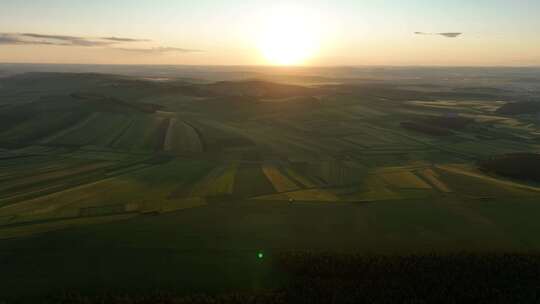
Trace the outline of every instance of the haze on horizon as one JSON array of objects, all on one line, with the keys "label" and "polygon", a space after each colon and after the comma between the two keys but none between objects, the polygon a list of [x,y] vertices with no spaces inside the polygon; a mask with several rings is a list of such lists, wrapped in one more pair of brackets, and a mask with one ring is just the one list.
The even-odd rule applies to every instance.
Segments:
[{"label": "haze on horizon", "polygon": [[202,0],[198,1],[148,0],[135,1],[123,0],[94,1],[70,0],[36,0],[31,2],[8,0],[0,2],[0,63],[146,64],[235,65],[316,65],[320,66],[353,65],[532,66],[540,65],[540,19],[536,17],[540,9],[540,2],[535,0],[421,1],[376,0],[290,1]]}]

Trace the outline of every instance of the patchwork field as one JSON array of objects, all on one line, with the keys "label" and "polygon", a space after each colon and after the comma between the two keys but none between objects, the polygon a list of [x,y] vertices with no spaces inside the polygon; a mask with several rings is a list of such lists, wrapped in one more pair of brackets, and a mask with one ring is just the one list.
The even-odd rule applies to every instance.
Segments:
[{"label": "patchwork field", "polygon": [[[501,94],[477,89],[474,94],[462,87],[429,87],[421,83],[366,82],[324,82],[302,86],[256,80],[213,82],[174,80],[157,82],[129,76],[32,73],[0,80],[0,96],[4,96],[0,108],[0,263],[9,294],[27,292],[37,295],[62,288],[137,288],[150,286],[215,292],[228,287],[251,286],[256,290],[270,286],[282,277],[272,271],[272,255],[284,250],[343,251],[390,254],[395,253],[474,251],[540,250],[540,227],[536,218],[540,207],[540,185],[538,181],[506,177],[480,168],[479,163],[499,155],[540,152],[540,124],[534,115],[506,115],[499,108],[523,97],[519,92]],[[255,258],[262,251],[269,260]],[[35,266],[36,276],[31,278],[29,269]],[[58,84],[47,93],[48,86]]]}]

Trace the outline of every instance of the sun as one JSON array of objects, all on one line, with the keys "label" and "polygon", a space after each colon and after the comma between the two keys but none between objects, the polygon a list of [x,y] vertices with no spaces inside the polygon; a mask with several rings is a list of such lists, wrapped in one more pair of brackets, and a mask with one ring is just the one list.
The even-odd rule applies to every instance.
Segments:
[{"label": "sun", "polygon": [[319,26],[311,16],[304,11],[292,8],[282,8],[273,12],[269,13],[268,20],[259,38],[259,48],[268,63],[275,65],[299,65],[304,63],[316,54],[320,46],[318,31]]}]

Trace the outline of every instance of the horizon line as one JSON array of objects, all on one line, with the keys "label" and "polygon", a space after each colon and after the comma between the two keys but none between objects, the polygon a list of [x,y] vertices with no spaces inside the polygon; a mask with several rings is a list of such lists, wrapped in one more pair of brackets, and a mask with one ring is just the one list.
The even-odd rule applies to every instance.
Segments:
[{"label": "horizon line", "polygon": [[359,64],[355,65],[291,65],[239,64],[224,64],[220,65],[206,64],[143,64],[145,63],[137,64],[98,63],[61,63],[27,62],[0,62],[0,65],[40,65],[89,66],[127,66],[156,67],[236,67],[265,68],[280,68],[284,69],[291,68],[540,68],[540,64],[528,65],[438,65],[434,64],[418,65],[402,65],[398,64],[394,65],[384,65],[382,64],[366,65]]}]

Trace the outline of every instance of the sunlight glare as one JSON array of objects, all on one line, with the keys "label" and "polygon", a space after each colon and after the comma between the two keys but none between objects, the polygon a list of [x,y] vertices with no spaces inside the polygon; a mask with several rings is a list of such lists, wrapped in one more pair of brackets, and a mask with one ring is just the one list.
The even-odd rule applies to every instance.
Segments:
[{"label": "sunlight glare", "polygon": [[305,63],[305,61],[315,55],[320,46],[320,30],[315,18],[307,12],[297,8],[286,7],[275,10],[269,14],[269,17],[259,41],[259,47],[263,55],[270,64],[279,65],[296,65]]}]

